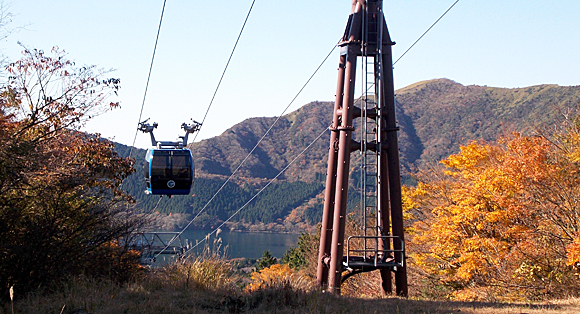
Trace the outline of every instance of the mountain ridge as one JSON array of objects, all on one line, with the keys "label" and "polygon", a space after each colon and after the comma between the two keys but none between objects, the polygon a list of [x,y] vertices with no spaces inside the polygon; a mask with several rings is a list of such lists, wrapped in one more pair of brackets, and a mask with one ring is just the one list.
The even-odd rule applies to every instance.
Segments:
[{"label": "mountain ridge", "polygon": [[[457,152],[460,145],[472,140],[495,140],[498,136],[514,131],[531,133],[546,125],[556,123],[563,113],[575,112],[580,96],[580,86],[561,86],[549,84],[518,88],[502,88],[472,85],[466,86],[448,79],[437,79],[415,83],[396,91],[396,108],[399,127],[399,143],[402,169],[405,174],[427,162],[437,161]],[[225,220],[279,172],[321,133],[330,125],[332,118],[333,102],[315,101],[281,117],[271,130],[238,171],[236,175],[201,216],[205,223],[195,226],[199,228],[210,228]],[[311,227],[321,215],[322,202],[329,142],[329,132],[327,132],[317,141],[268,188],[286,192],[271,191],[262,196],[270,200],[255,200],[248,207],[232,220],[241,227],[258,223],[273,224],[272,228],[278,231],[294,231]],[[218,136],[188,145],[194,155],[197,176],[192,197],[173,198],[166,204],[162,201],[156,211],[163,213],[180,213],[192,215],[200,210],[230,174],[234,171],[276,119],[275,117],[256,117],[247,119],[231,127]],[[152,208],[152,199],[138,193],[141,177],[137,173],[126,181],[127,190],[137,199],[139,207]],[[357,168],[358,153],[353,153],[351,171]],[[355,207],[357,202],[351,201],[350,208]],[[136,157],[140,158],[141,151],[137,150]]]}]

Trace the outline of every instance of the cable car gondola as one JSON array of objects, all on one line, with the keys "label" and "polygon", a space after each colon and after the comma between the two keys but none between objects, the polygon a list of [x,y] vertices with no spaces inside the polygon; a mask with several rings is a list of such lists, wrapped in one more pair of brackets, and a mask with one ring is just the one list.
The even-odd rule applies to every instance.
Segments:
[{"label": "cable car gondola", "polygon": [[151,125],[147,123],[148,119],[139,123],[139,128],[142,132],[150,134],[153,148],[147,150],[145,158],[144,173],[146,185],[146,189],[145,193],[155,195],[186,195],[190,193],[194,177],[194,169],[193,158],[190,150],[186,148],[188,135],[199,130],[201,124],[195,121],[191,124],[183,123],[181,126],[186,132],[185,136],[180,136],[181,141],[156,141],[152,131],[159,125],[156,122]]}]

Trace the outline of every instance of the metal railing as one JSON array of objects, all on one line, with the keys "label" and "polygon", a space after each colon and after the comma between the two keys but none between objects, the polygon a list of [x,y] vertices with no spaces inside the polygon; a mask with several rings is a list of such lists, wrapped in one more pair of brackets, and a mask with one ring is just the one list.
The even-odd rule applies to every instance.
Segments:
[{"label": "metal railing", "polygon": [[149,264],[155,262],[155,256],[160,254],[175,255],[180,255],[184,253],[187,248],[187,239],[185,244],[179,232],[144,232],[136,234],[136,235],[131,246],[141,252],[141,256],[144,263]]},{"label": "metal railing", "polygon": [[[383,268],[404,267],[404,263],[405,249],[404,242],[399,236],[350,236],[347,240],[347,252],[345,264],[346,268],[353,268],[368,267]],[[362,240],[365,244],[362,249],[352,248],[352,240]],[[366,246],[367,240],[374,241],[374,245]],[[380,248],[379,240],[383,240],[383,248]],[[401,249],[394,249],[396,241],[398,245],[397,246]]]}]

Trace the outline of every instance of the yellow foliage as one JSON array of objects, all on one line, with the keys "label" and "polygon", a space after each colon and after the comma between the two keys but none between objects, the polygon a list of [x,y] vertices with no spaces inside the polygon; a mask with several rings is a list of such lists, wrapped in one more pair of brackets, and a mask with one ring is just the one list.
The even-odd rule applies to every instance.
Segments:
[{"label": "yellow foliage", "polygon": [[274,264],[269,267],[263,269],[258,272],[253,272],[251,275],[251,283],[247,286],[246,290],[249,292],[257,291],[263,289],[269,288],[284,287],[285,285],[289,285],[293,278],[295,273],[287,264]]},{"label": "yellow foliage", "polygon": [[567,246],[567,265],[571,266],[575,266],[580,264],[580,237],[576,237],[573,242]]},{"label": "yellow foliage", "polygon": [[417,187],[403,189],[405,209],[413,213],[410,242],[411,257],[417,267],[454,291],[449,297],[465,300],[480,299],[484,287],[495,287],[494,293],[512,296],[522,286],[535,296],[547,293],[560,293],[566,290],[580,292],[579,282],[569,280],[570,268],[566,266],[580,262],[580,239],[575,238],[580,227],[580,168],[575,154],[580,155],[580,136],[566,137],[568,150],[563,150],[543,137],[529,137],[515,134],[511,137],[500,139],[497,143],[473,142],[460,148],[460,153],[453,155],[442,161],[443,169],[433,169],[420,173]]}]

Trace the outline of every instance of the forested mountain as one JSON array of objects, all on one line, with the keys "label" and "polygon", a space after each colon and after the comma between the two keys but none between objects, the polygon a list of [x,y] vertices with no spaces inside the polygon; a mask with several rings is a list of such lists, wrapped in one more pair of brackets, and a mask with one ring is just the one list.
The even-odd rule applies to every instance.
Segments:
[{"label": "forested mountain", "polygon": [[[416,83],[397,91],[397,118],[400,126],[399,141],[403,174],[424,161],[436,161],[458,151],[460,145],[473,140],[492,140],[505,133],[516,131],[528,133],[556,122],[565,114],[575,111],[580,97],[580,86],[565,87],[554,85],[543,85],[512,89],[481,86],[465,86],[447,79],[438,79]],[[263,224],[262,230],[297,230],[320,222],[329,136],[324,130],[331,124],[333,102],[312,102],[293,112],[280,118],[267,136],[216,198],[205,208],[193,225],[199,228],[209,228],[226,219],[248,201],[261,188],[274,177],[324,131],[323,136],[316,142],[281,175],[278,180],[236,215],[228,227],[245,231],[255,224]],[[192,196],[177,196],[162,200],[156,210],[162,213],[197,214],[251,150],[276,118],[249,118],[230,128],[219,136],[189,145],[195,159],[196,175]],[[141,167],[144,151],[135,148],[133,155],[137,160],[137,173],[127,180],[124,186],[137,200],[144,211],[153,209],[159,197],[145,195]],[[123,156],[128,156],[128,147],[118,144],[118,150]],[[352,190],[351,207],[357,203],[356,191]],[[357,169],[357,153],[353,153],[352,169]]]}]

